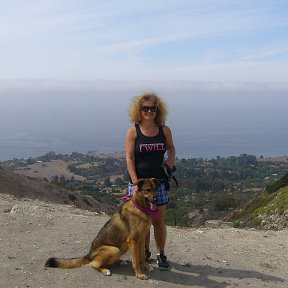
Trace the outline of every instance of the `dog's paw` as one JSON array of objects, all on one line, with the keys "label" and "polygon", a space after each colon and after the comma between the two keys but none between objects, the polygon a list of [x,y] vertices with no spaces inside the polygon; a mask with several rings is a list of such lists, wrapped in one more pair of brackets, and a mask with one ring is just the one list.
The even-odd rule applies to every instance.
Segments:
[{"label": "dog's paw", "polygon": [[135,276],[139,279],[144,280],[148,280],[149,278],[147,275],[143,274],[138,274]]},{"label": "dog's paw", "polygon": [[108,269],[106,269],[101,272],[106,276],[111,276],[112,274],[110,270]]}]

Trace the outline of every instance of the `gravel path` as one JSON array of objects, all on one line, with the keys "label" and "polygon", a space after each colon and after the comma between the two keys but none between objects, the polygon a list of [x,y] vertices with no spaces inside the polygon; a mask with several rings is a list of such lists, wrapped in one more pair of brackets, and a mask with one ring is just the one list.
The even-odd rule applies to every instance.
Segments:
[{"label": "gravel path", "polygon": [[[172,270],[163,272],[157,269],[148,273],[149,280],[136,280],[130,262],[125,266],[118,265],[111,268],[112,276],[107,277],[88,267],[67,270],[61,269],[45,268],[44,264],[47,258],[52,256],[65,257],[78,257],[87,253],[91,242],[108,218],[106,215],[101,215],[77,209],[71,206],[47,204],[39,201],[24,200],[20,201],[8,195],[0,194],[0,244],[1,252],[0,287],[10,288],[21,287],[55,287],[68,288],[105,287],[109,288],[138,287],[214,287],[220,288],[233,287],[255,287],[288,288],[288,268],[288,230],[272,231],[241,230],[232,228],[218,229],[193,229],[168,227],[167,254],[172,266]],[[155,257],[155,247],[151,246],[154,259]],[[127,252],[125,258],[130,261],[130,256]]]}]

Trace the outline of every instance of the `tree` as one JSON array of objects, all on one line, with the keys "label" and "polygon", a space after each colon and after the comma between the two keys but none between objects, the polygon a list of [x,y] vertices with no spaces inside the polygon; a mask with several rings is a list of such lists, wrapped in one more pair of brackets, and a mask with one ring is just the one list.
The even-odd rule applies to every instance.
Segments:
[{"label": "tree", "polygon": [[103,185],[104,183],[104,187],[111,187],[112,183],[111,185],[110,177],[106,177],[104,180]]},{"label": "tree", "polygon": [[235,208],[236,206],[236,200],[234,195],[232,194],[226,194],[224,195],[223,195],[215,197],[214,202],[214,209],[217,211],[226,211],[230,208]]}]

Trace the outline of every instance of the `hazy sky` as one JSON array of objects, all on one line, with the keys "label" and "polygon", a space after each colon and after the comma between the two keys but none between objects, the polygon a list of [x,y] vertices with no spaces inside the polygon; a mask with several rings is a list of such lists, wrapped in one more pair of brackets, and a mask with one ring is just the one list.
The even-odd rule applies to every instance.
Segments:
[{"label": "hazy sky", "polygon": [[4,79],[103,80],[179,80],[202,81],[251,81],[262,82],[287,81],[288,75],[288,0],[105,0],[24,0],[0,0],[0,48],[0,79]]}]

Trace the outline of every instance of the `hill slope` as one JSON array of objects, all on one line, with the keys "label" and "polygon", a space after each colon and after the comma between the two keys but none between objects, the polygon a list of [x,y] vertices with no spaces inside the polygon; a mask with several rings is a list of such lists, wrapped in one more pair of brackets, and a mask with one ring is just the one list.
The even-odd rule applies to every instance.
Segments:
[{"label": "hill slope", "polygon": [[263,193],[251,200],[241,209],[230,214],[225,220],[234,221],[234,225],[240,227],[255,227],[259,228],[268,229],[278,230],[283,228],[288,227],[288,172],[280,179],[271,185],[269,185]]},{"label": "hill slope", "polygon": [[0,193],[4,194],[8,194],[12,195],[17,198],[25,198],[43,201],[48,203],[67,204],[74,205],[79,208],[87,210],[94,211],[99,213],[104,212],[110,214],[114,212],[115,208],[116,207],[112,207],[105,203],[101,203],[91,196],[85,195],[75,191],[69,191],[65,189],[56,186],[52,184],[40,179],[36,179],[22,175],[15,174],[15,173],[2,167],[0,167]]}]

